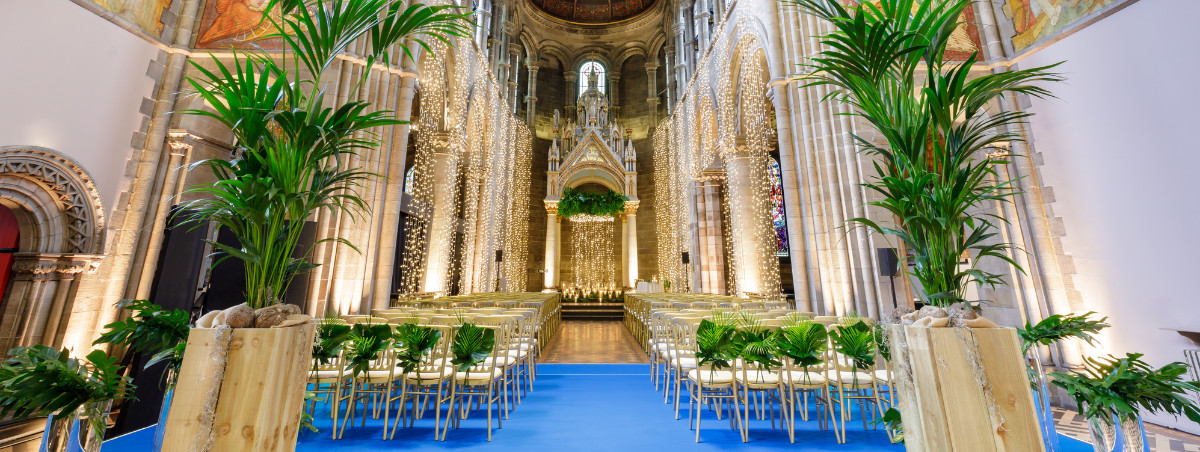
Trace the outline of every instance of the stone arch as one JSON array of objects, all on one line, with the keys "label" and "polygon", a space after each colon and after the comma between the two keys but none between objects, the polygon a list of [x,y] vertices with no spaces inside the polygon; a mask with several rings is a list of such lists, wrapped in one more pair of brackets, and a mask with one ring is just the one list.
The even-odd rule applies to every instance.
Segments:
[{"label": "stone arch", "polygon": [[50,149],[32,146],[2,146],[0,150],[0,197],[6,205],[26,211],[30,219],[38,218],[39,222],[28,227],[38,226],[39,232],[29,231],[30,237],[37,237],[37,241],[27,244],[37,248],[22,248],[28,251],[85,254],[102,254],[104,245],[104,218],[101,198],[90,175],[71,159]]}]

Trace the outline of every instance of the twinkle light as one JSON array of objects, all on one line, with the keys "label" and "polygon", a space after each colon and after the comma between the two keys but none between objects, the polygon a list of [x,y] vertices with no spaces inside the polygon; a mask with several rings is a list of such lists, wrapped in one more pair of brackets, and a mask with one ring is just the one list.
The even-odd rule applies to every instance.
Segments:
[{"label": "twinkle light", "polygon": [[573,272],[575,280],[571,285],[583,289],[588,292],[614,287],[616,282],[615,237],[615,223],[612,217],[606,217],[608,222],[592,216],[578,215],[570,218],[570,237],[568,249],[572,257]]}]

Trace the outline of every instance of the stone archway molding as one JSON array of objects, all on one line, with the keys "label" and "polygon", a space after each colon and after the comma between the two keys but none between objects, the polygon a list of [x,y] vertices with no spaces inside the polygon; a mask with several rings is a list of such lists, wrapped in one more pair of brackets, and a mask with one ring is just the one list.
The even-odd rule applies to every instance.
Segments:
[{"label": "stone archway molding", "polygon": [[56,206],[40,206],[49,211],[62,211],[65,227],[62,251],[69,253],[102,255],[104,246],[104,217],[101,197],[90,175],[74,160],[50,149],[34,146],[0,146],[0,179],[11,177],[35,180],[62,205]]}]

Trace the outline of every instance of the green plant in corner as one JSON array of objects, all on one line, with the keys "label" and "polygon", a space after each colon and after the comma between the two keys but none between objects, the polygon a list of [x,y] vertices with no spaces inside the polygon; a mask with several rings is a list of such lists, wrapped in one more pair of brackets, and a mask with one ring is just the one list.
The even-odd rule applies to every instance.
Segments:
[{"label": "green plant in corner", "polygon": [[[0,365],[0,417],[11,416],[15,419],[53,415],[66,417],[73,414],[82,406],[125,398],[134,388],[131,378],[123,377],[116,358],[109,357],[102,351],[96,350],[86,355],[87,365],[71,357],[68,350],[59,351],[43,345],[37,345],[30,347],[19,347],[9,351],[9,358]],[[94,431],[103,432],[105,416],[89,416]]]},{"label": "green plant in corner", "polygon": [[1189,398],[1188,391],[1200,391],[1200,381],[1186,381],[1183,377],[1187,372],[1187,364],[1175,362],[1156,369],[1141,360],[1142,354],[1130,354],[1121,359],[1110,355],[1099,358],[1085,358],[1084,368],[1078,372],[1067,373],[1051,372],[1053,384],[1062,388],[1078,403],[1080,413],[1091,419],[1099,419],[1109,423],[1115,417],[1121,420],[1132,420],[1137,418],[1140,412],[1163,412],[1177,416],[1182,414],[1194,422],[1200,422],[1200,408]]},{"label": "green plant in corner", "polygon": [[[415,42],[429,52],[428,39],[450,44],[453,37],[470,37],[470,13],[455,5],[407,4],[398,0],[271,0],[264,9],[280,8],[282,19],[266,15],[264,20],[286,47],[281,57],[262,50],[235,50],[232,65],[214,56],[208,63],[189,60],[198,76],[186,79],[209,109],[187,110],[183,113],[208,117],[229,128],[236,140],[236,159],[208,159],[191,164],[190,169],[204,168],[212,172],[216,182],[190,187],[185,193],[198,199],[184,204],[183,218],[196,226],[213,222],[233,233],[237,246],[211,242],[221,259],[235,258],[244,262],[247,304],[256,309],[279,302],[293,276],[316,267],[307,258],[312,248],[295,257],[304,223],[319,211],[357,216],[368,207],[357,191],[374,175],[349,164],[360,151],[379,145],[379,128],[406,123],[394,118],[390,111],[374,110],[370,102],[357,100],[339,103],[333,99],[358,99],[358,90],[375,71],[360,70],[356,79],[341,81],[348,90],[333,97],[322,78],[329,72],[342,77],[343,71],[328,70],[352,45],[369,69],[377,62],[388,64],[396,48],[412,59],[408,43]],[[317,243],[333,242],[354,248],[345,238],[327,238]]]},{"label": "green plant in corner", "polygon": [[136,353],[154,353],[144,368],[148,368],[160,362],[166,362],[168,372],[165,375],[167,387],[174,387],[174,378],[182,364],[183,354],[190,329],[189,325],[190,317],[188,313],[180,309],[166,310],[147,300],[122,300],[116,304],[116,308],[129,310],[133,313],[126,319],[105,325],[106,330],[92,345],[108,344],[128,347],[129,351]]},{"label": "green plant in corner", "polygon": [[[976,69],[978,54],[959,62],[947,61],[945,49],[971,0],[882,0],[845,7],[840,0],[783,0],[831,24],[834,30],[819,37],[825,48],[806,66],[809,73],[798,78],[808,87],[819,86],[830,90],[824,100],[850,104],[854,115],[870,123],[886,143],[880,144],[856,135],[860,149],[876,156],[874,176],[862,186],[878,195],[878,200],[867,203],[891,213],[890,223],[855,217],[847,223],[884,235],[895,235],[912,253],[910,265],[901,265],[901,270],[918,281],[928,304],[947,306],[964,300],[969,283],[993,286],[1004,283],[1002,275],[986,271],[979,262],[995,258],[1023,272],[1008,253],[1017,247],[1000,241],[997,224],[1007,220],[992,213],[995,204],[1009,201],[1017,192],[1016,180],[1003,177],[996,167],[1009,164],[1008,144],[1022,139],[1017,126],[1032,114],[993,109],[996,98],[1020,94],[1038,98],[1052,97],[1049,91],[1034,84],[1063,80],[1050,66],[995,72]],[[966,254],[974,257],[964,266],[960,261]]]}]

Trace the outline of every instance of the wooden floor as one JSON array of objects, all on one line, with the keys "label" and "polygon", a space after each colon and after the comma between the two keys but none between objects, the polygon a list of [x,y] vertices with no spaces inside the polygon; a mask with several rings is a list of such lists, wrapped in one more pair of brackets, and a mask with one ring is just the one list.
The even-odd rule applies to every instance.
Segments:
[{"label": "wooden floor", "polygon": [[620,321],[564,321],[560,329],[543,352],[541,362],[550,363],[649,363],[647,357]]}]

